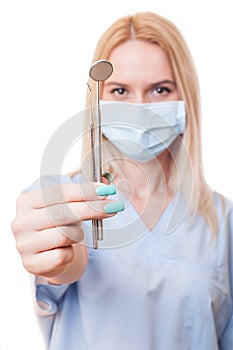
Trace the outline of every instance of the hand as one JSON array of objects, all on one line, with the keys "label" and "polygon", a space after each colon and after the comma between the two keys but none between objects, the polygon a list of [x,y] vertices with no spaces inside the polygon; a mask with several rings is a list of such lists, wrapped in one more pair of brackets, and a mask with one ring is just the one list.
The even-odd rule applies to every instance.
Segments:
[{"label": "hand", "polygon": [[[82,228],[82,220],[103,219],[115,215],[115,213],[104,209],[106,204],[111,205],[105,194],[114,194],[109,192],[110,187],[99,183],[93,183],[73,184],[64,184],[38,190],[21,194],[17,201],[17,206],[16,217],[12,223],[12,230],[15,236],[17,248],[21,256],[23,264],[27,271],[33,274],[42,276],[55,283],[70,283],[80,277],[84,271],[88,261],[87,254],[87,249],[83,241],[84,235]],[[104,187],[108,190],[103,192]]]}]

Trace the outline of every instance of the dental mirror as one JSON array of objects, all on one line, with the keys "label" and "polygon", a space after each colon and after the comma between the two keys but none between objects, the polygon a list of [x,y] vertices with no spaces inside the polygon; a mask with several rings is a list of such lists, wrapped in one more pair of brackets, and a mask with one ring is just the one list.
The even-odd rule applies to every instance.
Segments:
[{"label": "dental mirror", "polygon": [[100,82],[98,81],[103,81],[109,78],[111,75],[113,71],[113,67],[111,63],[109,61],[105,60],[99,60],[95,62],[94,62],[90,69],[89,74],[90,77],[95,81]]},{"label": "dental mirror", "polygon": [[[92,100],[92,94],[91,89],[89,83],[88,86],[91,98],[90,119],[91,148],[92,172],[92,181],[102,182],[102,143],[101,120],[101,115],[99,86],[101,81],[104,81],[110,77],[113,71],[113,66],[109,61],[105,60],[98,60],[92,64],[89,73],[90,78],[97,82],[96,97],[96,102],[97,108],[93,109]],[[98,249],[98,241],[103,239],[103,221],[100,219],[93,219],[92,222],[93,245],[94,249]]]}]

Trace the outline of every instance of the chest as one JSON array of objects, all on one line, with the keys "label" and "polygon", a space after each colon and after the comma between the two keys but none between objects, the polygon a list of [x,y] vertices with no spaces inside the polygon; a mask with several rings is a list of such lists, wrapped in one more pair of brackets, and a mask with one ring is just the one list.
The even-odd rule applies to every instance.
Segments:
[{"label": "chest", "polygon": [[164,194],[163,195],[151,196],[148,192],[148,195],[143,198],[133,197],[132,196],[131,202],[132,206],[137,214],[138,214],[145,225],[148,229],[148,230],[152,230],[156,225],[162,215],[171,202],[172,201],[172,197]]},{"label": "chest", "polygon": [[[80,283],[80,296],[85,299],[85,304],[90,305],[98,300],[103,306],[107,302],[110,308],[112,304],[123,310],[121,317],[125,317],[125,311],[139,319],[143,318],[159,332],[164,332],[164,327],[161,323],[161,319],[166,318],[166,326],[175,334],[182,334],[183,339],[190,337],[190,331],[195,330],[195,334],[199,334],[199,337],[206,336],[210,331],[211,326],[220,338],[228,320],[231,302],[228,288],[227,279],[220,281],[218,277],[219,271],[213,263],[213,257],[217,252],[206,252],[200,250],[199,243],[194,244],[187,248],[178,248],[183,242],[178,240],[174,246],[167,243],[165,239],[158,235],[154,238],[151,232],[148,239],[144,237],[141,242],[118,250],[99,251],[91,256],[88,268]],[[95,288],[92,288],[94,282]]]}]

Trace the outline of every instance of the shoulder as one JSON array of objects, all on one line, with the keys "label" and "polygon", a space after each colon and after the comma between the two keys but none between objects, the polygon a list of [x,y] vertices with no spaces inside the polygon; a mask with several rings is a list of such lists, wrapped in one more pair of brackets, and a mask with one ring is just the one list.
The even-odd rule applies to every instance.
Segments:
[{"label": "shoulder", "polygon": [[222,217],[223,215],[226,216],[231,216],[232,218],[233,212],[233,200],[217,192],[213,192],[213,197],[218,216]]},{"label": "shoulder", "polygon": [[218,221],[218,229],[219,243],[220,243],[224,245],[224,241],[228,247],[231,246],[233,250],[233,204],[233,200],[221,194],[214,192],[216,193],[213,193],[215,205]]}]

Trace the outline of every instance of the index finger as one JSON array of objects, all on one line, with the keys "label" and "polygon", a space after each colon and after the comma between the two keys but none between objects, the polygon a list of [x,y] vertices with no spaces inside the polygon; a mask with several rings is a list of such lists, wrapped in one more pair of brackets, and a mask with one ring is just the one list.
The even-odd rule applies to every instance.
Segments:
[{"label": "index finger", "polygon": [[105,184],[94,182],[90,182],[86,183],[59,184],[49,187],[42,188],[38,190],[34,190],[30,192],[26,192],[21,195],[18,201],[18,207],[29,207],[34,209],[38,209],[50,206],[52,205],[65,203],[96,200],[105,197],[103,196],[99,196],[96,191],[97,187],[106,186]]}]

